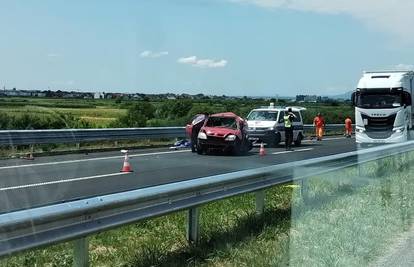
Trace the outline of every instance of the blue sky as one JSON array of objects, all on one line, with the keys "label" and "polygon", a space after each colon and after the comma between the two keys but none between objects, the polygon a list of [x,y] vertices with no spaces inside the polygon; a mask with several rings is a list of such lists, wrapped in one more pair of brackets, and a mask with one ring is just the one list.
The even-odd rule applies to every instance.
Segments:
[{"label": "blue sky", "polygon": [[164,0],[139,1],[59,0],[25,1],[16,0],[0,2],[0,21],[0,86],[5,88],[68,90],[157,93],[192,93],[262,96],[306,94],[320,94],[325,95],[340,94],[353,89],[363,70],[391,68],[411,68],[414,63],[414,36],[410,26],[414,23],[410,13],[414,6],[407,0],[367,0],[363,3],[355,0],[344,1],[334,0]]}]

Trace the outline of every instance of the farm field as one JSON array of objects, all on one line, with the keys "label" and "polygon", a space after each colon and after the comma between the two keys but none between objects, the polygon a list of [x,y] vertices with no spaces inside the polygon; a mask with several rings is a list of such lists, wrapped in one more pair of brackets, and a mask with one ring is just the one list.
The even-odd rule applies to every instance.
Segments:
[{"label": "farm field", "polygon": [[115,101],[83,100],[51,99],[21,98],[0,98],[0,114],[6,114],[13,117],[18,118],[25,114],[29,114],[36,117],[57,117],[61,114],[69,115],[76,119],[84,121],[93,128],[102,128],[109,127],[110,123],[118,119],[118,118],[126,113],[126,109],[116,106]]},{"label": "farm field", "polygon": [[[246,98],[235,100],[214,100],[210,99],[200,100],[181,99],[173,100],[150,99],[150,101],[93,99],[74,99],[4,97],[0,99],[0,129],[38,129],[61,128],[93,128],[126,127],[165,126],[182,126],[195,114],[202,112],[214,113],[230,111],[246,117],[251,109],[270,104],[268,100],[252,99]],[[347,115],[353,116],[353,108],[349,104],[339,103],[286,103],[282,101],[276,105],[284,106],[289,105],[304,106],[308,109],[304,113],[304,122],[310,124],[317,113],[321,112],[325,117],[327,123],[342,123]]]}]

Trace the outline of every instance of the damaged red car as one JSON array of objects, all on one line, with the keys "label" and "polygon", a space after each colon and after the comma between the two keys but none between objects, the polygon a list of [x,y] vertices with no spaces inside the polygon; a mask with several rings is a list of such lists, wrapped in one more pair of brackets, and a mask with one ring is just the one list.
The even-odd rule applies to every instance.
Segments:
[{"label": "damaged red car", "polygon": [[193,151],[195,150],[199,154],[207,153],[213,150],[227,152],[231,152],[237,155],[245,153],[252,149],[252,145],[249,140],[247,132],[248,128],[247,123],[244,119],[231,112],[224,113],[221,113],[205,116],[202,125],[200,121],[201,117],[197,116],[198,120],[193,120],[193,122],[186,127],[187,134],[191,137]]}]

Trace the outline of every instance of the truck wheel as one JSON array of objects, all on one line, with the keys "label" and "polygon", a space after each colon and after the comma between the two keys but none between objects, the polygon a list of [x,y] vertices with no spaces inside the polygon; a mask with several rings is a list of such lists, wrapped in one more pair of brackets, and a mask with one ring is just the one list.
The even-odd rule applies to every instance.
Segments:
[{"label": "truck wheel", "polygon": [[357,149],[360,150],[358,149],[363,149],[367,147],[367,145],[363,143],[357,143]]},{"label": "truck wheel", "polygon": [[300,146],[301,144],[301,142],[303,138],[302,134],[298,134],[297,138],[294,143],[296,147],[297,146]]}]

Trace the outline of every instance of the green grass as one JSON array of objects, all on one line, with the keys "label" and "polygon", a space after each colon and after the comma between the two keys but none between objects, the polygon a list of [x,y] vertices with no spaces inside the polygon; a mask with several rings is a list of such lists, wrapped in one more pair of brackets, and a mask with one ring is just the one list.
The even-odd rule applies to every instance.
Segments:
[{"label": "green grass", "polygon": [[[110,127],[114,121],[126,114],[128,107],[135,103],[140,103],[136,101],[122,101],[99,99],[72,99],[44,98],[0,97],[0,113],[19,117],[24,114],[30,114],[34,116],[45,117],[55,116],[58,113],[71,115],[88,123],[87,127],[96,128],[103,128]],[[260,106],[267,105],[269,101],[248,99],[246,100],[222,100],[218,101],[208,100],[194,100],[189,102],[192,106],[191,110],[184,116],[176,118],[174,113],[167,116],[161,112],[165,103],[170,103],[165,100],[152,100],[151,104],[155,107],[157,116],[153,119],[147,121],[149,126],[172,126],[183,125],[195,114],[201,112],[206,112],[215,113],[219,112],[232,111],[242,116],[246,117],[251,110]],[[302,105],[308,108],[304,115],[304,122],[307,124],[312,123],[314,117],[318,112],[322,112],[325,118],[327,123],[343,123],[346,115],[351,115],[353,118],[353,109],[350,105],[340,104],[335,105],[306,103]]]},{"label": "green grass", "polygon": [[[180,212],[127,226],[92,236],[90,243],[90,254],[91,266],[288,266],[365,266],[385,254],[390,243],[397,237],[410,228],[413,219],[414,195],[413,166],[412,168],[413,154],[363,165],[360,172],[353,168],[311,178],[309,182],[308,196],[306,203],[299,195],[299,189],[294,186],[279,186],[267,191],[266,198],[266,212],[260,216],[254,215],[254,196],[251,194],[240,196],[209,204],[201,208],[201,243],[197,246],[189,246],[185,239],[185,212]],[[30,251],[0,261],[0,266],[70,266],[72,262],[70,242],[46,248]]]},{"label": "green grass", "polygon": [[19,108],[13,107],[0,107],[0,111],[10,115],[20,115],[27,114],[43,116],[53,116],[59,113],[62,114],[70,114],[77,118],[78,118],[90,123],[93,127],[102,128],[108,127],[110,123],[114,121],[126,113],[126,109],[112,108],[103,106],[99,106],[94,108],[60,108],[36,106],[23,106]]},{"label": "green grass", "polygon": [[306,205],[298,206],[292,210],[292,225],[290,247],[290,256],[291,266],[365,266],[387,252],[390,241],[397,237],[403,232],[409,229],[413,216],[414,196],[410,193],[414,191],[413,173],[414,168],[408,166],[414,157],[410,154],[410,158],[398,158],[394,161],[389,159],[369,164],[362,168],[363,178],[357,178],[357,169],[351,169],[346,172],[341,173],[341,179],[334,179],[327,177],[317,177],[310,180],[311,201]]},{"label": "green grass", "polygon": [[[250,195],[233,198],[203,206],[201,213],[202,240],[200,246],[188,246],[185,237],[185,213],[181,212],[128,226],[93,236],[90,242],[90,254],[91,266],[146,266],[157,265],[161,266],[208,265],[228,257],[236,257],[237,251],[228,251],[232,248],[244,247],[243,243],[250,242],[260,236],[263,229],[271,225],[286,233],[289,228],[290,214],[289,210],[291,191],[290,187],[279,187],[268,193],[273,196],[268,204],[271,208],[260,218],[254,217],[254,197]],[[45,249],[35,250],[28,252],[0,261],[0,266],[70,266],[72,262],[70,242]],[[287,250],[288,240],[286,236],[281,238],[285,244],[281,249]],[[282,257],[286,252],[278,254]]]},{"label": "green grass", "polygon": [[77,99],[27,98],[4,98],[0,98],[0,113],[2,112],[14,116],[19,116],[25,114],[29,114],[37,116],[53,116],[58,113],[63,114],[70,114],[76,118],[81,119],[89,123],[92,127],[101,128],[109,127],[111,123],[126,113],[126,109],[122,108],[112,100]]}]

